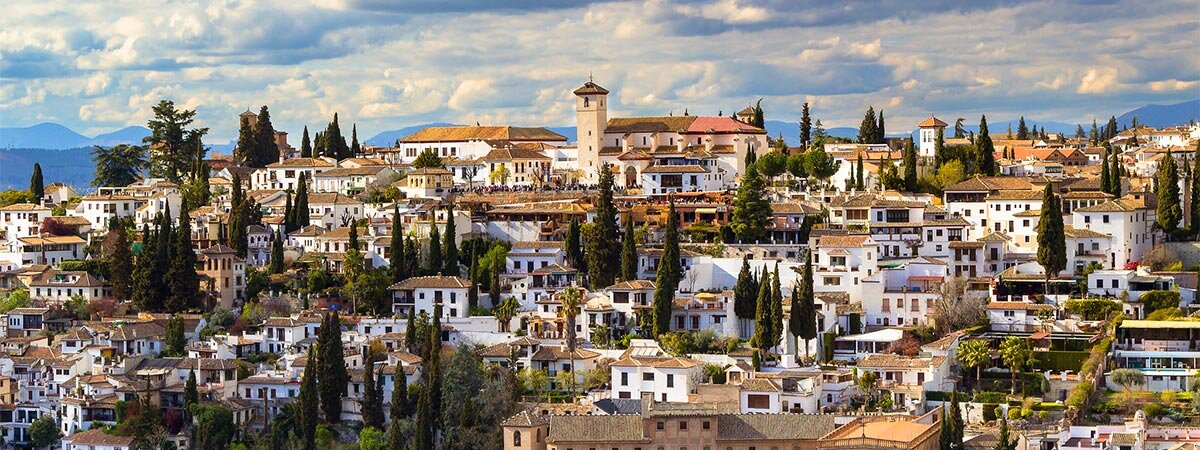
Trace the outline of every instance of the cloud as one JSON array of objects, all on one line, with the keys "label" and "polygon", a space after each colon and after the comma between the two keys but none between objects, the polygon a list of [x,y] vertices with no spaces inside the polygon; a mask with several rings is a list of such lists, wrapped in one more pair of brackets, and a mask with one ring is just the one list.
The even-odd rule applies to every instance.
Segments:
[{"label": "cloud", "polygon": [[1110,68],[1090,68],[1082,78],[1078,87],[1077,92],[1081,94],[1101,94],[1107,92],[1117,86],[1117,70]]}]

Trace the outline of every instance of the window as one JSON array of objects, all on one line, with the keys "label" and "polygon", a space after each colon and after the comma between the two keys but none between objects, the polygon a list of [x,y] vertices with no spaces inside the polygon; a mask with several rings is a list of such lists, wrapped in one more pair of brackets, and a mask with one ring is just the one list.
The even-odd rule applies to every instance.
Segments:
[{"label": "window", "polygon": [[654,373],[643,373],[643,381],[654,381]]},{"label": "window", "polygon": [[688,428],[688,422],[686,421],[680,421],[679,424],[679,429],[682,430],[687,430]]},{"label": "window", "polygon": [[702,424],[702,429],[707,430],[711,429],[710,428],[710,422],[708,421],[703,421]]},{"label": "window", "polygon": [[667,377],[667,387],[669,388],[673,388],[674,386],[674,379],[673,374],[668,374]]},{"label": "window", "polygon": [[513,438],[513,445],[516,446],[520,446],[522,445],[521,438],[521,432],[519,431],[514,431]]},{"label": "window", "polygon": [[747,404],[748,408],[757,409],[768,409],[770,406],[770,396],[763,394],[748,394],[747,397]]},{"label": "window", "polygon": [[664,422],[660,421],[656,423],[656,429],[659,430],[664,430]]}]

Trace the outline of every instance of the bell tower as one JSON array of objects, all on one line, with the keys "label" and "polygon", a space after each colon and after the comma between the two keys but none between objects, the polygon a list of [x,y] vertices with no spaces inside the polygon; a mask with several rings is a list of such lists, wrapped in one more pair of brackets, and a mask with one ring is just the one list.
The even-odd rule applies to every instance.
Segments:
[{"label": "bell tower", "polygon": [[578,169],[582,171],[582,179],[591,182],[598,181],[598,172],[600,165],[599,154],[604,131],[607,123],[607,98],[608,90],[594,83],[589,75],[589,81],[573,92],[576,97],[577,149],[577,159]]}]

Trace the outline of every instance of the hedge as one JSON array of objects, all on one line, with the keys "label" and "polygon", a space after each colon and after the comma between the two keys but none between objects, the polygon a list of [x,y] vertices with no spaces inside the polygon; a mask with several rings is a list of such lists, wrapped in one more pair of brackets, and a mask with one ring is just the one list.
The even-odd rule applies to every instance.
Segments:
[{"label": "hedge", "polygon": [[1060,372],[1069,370],[1077,373],[1082,367],[1084,362],[1089,356],[1089,352],[1083,351],[1035,351],[1034,354],[1036,361],[1033,368],[1040,371],[1049,370]]},{"label": "hedge", "polygon": [[1007,394],[999,392],[986,391],[982,391],[975,394],[973,401],[977,403],[1002,403],[1007,401]]}]

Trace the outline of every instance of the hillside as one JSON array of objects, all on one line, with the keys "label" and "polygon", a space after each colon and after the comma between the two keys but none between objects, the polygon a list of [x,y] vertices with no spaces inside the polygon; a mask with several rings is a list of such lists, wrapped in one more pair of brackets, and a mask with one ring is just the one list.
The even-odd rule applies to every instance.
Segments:
[{"label": "hillside", "polygon": [[1147,105],[1133,110],[1119,116],[1117,120],[1120,126],[1130,126],[1133,118],[1137,117],[1138,123],[1158,128],[1180,125],[1186,125],[1190,121],[1200,119],[1200,99],[1169,105]]}]

